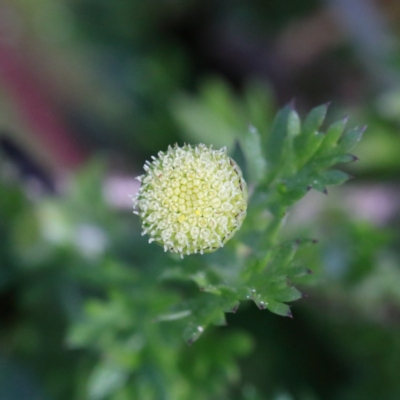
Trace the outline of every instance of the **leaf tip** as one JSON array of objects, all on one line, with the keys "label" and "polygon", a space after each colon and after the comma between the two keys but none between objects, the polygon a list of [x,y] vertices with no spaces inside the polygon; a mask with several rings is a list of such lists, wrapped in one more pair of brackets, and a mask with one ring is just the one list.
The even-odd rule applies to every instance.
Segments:
[{"label": "leaf tip", "polygon": [[231,312],[235,314],[236,314],[237,311],[239,307],[240,303],[238,303],[232,308]]},{"label": "leaf tip", "polygon": [[256,127],[250,122],[249,124],[248,122],[248,128],[249,132],[254,133],[258,132],[257,131]]},{"label": "leaf tip", "polygon": [[257,305],[260,310],[262,310],[266,309],[267,306],[266,305],[262,300],[261,302],[257,302]]}]

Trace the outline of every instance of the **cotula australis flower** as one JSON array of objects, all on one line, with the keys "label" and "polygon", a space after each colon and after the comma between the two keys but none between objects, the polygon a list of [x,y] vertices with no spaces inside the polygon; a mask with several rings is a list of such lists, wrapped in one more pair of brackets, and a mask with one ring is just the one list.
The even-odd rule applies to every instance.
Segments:
[{"label": "cotula australis flower", "polygon": [[185,145],[181,147],[169,147],[166,152],[159,152],[157,158],[153,156],[151,162],[147,161],[144,166],[146,173],[138,178],[142,182],[138,193],[134,198],[134,212],[140,216],[142,223],[143,235],[148,233],[150,243],[154,241],[163,246],[165,251],[189,255],[195,253],[212,252],[223,246],[234,234],[240,227],[246,215],[247,201],[247,188],[240,169],[236,163],[226,154],[226,148],[215,150],[203,144],[195,146]]}]

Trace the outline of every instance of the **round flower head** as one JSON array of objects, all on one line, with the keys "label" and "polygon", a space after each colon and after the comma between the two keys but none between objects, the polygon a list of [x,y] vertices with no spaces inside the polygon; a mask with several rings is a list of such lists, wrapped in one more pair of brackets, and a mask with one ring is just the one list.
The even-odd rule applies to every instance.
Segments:
[{"label": "round flower head", "polygon": [[146,173],[138,178],[142,183],[140,190],[134,199],[135,212],[141,217],[142,222],[143,234],[150,234],[149,242],[155,241],[163,246],[165,251],[180,253],[182,257],[186,254],[209,252],[215,251],[234,235],[241,225],[246,214],[247,202],[247,188],[240,169],[234,161],[226,155],[226,148],[215,150],[200,143],[200,145],[193,147],[186,145],[182,147],[169,147],[167,152],[158,152],[158,158],[153,157],[152,163],[147,161],[144,167]]}]

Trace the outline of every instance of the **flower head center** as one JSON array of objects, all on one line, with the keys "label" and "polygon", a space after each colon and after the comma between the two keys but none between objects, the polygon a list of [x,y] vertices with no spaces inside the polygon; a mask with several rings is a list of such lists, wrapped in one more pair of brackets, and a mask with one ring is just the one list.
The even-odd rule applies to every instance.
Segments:
[{"label": "flower head center", "polygon": [[150,241],[155,241],[164,246],[164,250],[186,254],[215,250],[222,246],[234,233],[240,226],[246,214],[247,200],[247,190],[240,169],[226,154],[226,149],[214,150],[204,145],[193,147],[185,145],[184,147],[170,147],[166,153],[159,152],[157,159],[145,165],[146,174],[140,177],[142,185],[135,199],[135,205],[142,220],[143,234],[147,233],[151,236]]}]

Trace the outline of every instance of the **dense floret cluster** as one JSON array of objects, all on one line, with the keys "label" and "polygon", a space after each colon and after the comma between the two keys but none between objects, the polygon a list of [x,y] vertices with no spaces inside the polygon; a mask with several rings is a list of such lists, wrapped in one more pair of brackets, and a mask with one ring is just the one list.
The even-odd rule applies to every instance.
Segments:
[{"label": "dense floret cluster", "polygon": [[144,167],[146,173],[138,178],[142,183],[139,192],[134,198],[135,211],[141,218],[142,222],[143,234],[150,234],[149,242],[155,241],[163,246],[166,251],[184,254],[211,252],[223,246],[226,241],[230,239],[241,225],[246,214],[247,202],[247,188],[240,169],[234,161],[226,155],[226,148],[215,150],[200,143],[198,146],[169,147],[167,152],[158,152],[158,158],[154,157],[152,162],[147,161]]}]

